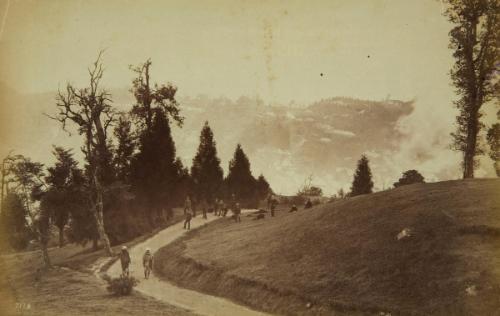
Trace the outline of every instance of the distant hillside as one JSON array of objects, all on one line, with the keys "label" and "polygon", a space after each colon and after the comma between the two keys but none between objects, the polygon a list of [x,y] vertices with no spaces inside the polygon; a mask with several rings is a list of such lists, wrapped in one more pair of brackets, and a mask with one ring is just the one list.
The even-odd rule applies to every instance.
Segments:
[{"label": "distant hillside", "polygon": [[[182,130],[176,130],[175,135],[179,152],[185,161],[189,161],[195,152],[202,124],[207,119],[211,124],[225,168],[236,144],[240,142],[250,158],[254,173],[263,173],[278,190],[284,193],[294,193],[312,173],[314,182],[320,185],[327,192],[332,192],[343,184],[350,182],[352,173],[357,161],[362,153],[368,153],[379,174],[393,172],[392,167],[384,156],[397,151],[404,136],[397,127],[398,121],[412,112],[413,108],[412,102],[391,101],[375,102],[344,98],[334,98],[318,102],[306,107],[266,106],[257,99],[241,98],[235,102],[227,99],[210,99],[201,97],[181,99],[187,123]],[[402,171],[397,170],[396,175]]]},{"label": "distant hillside", "polygon": [[[211,98],[201,96],[193,98],[187,97],[178,99],[183,113],[186,118],[184,128],[173,128],[174,137],[180,158],[189,166],[198,146],[200,129],[207,119],[214,131],[219,153],[225,170],[237,143],[241,143],[250,159],[255,177],[263,173],[279,193],[294,194],[308,176],[313,175],[314,184],[321,186],[326,193],[332,193],[342,186],[348,189],[356,163],[362,153],[367,153],[372,161],[377,188],[394,182],[403,170],[396,169],[388,158],[396,152],[405,138],[397,124],[413,111],[413,103],[390,100],[377,102],[345,98],[333,98],[319,101],[307,107],[276,106],[266,105],[259,99],[242,97],[235,101],[224,98]],[[7,87],[3,84],[0,88],[0,106],[2,117],[1,135],[5,135],[0,144],[0,154],[5,155],[9,148],[43,162],[52,162],[51,146],[55,144],[73,148],[77,156],[81,157],[82,140],[70,126],[72,137],[63,131],[60,125],[42,114],[57,114],[55,97],[57,93],[22,94]],[[127,111],[134,101],[127,89],[110,91],[117,110]]]},{"label": "distant hillside", "polygon": [[340,311],[339,315],[376,314],[389,312],[393,315],[497,315],[500,310],[500,193],[500,179],[454,181],[404,186],[397,189],[347,199],[292,213],[281,207],[275,217],[256,221],[246,216],[240,225],[229,219],[223,219],[191,233],[188,237],[160,250],[156,256],[156,270],[169,280],[181,285],[215,295],[225,296],[244,304],[273,313],[292,315],[332,315],[332,311]]}]

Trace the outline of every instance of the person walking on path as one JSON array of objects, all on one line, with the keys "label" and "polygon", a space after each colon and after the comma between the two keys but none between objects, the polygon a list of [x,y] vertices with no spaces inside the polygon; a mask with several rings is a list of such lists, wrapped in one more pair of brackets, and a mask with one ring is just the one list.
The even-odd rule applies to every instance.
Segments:
[{"label": "person walking on path", "polygon": [[238,203],[236,203],[233,209],[234,216],[235,222],[241,222],[241,218],[240,217],[241,211],[240,204]]},{"label": "person walking on path", "polygon": [[275,216],[275,212],[277,203],[277,200],[273,198],[270,202],[270,204],[271,216],[273,217]]},{"label": "person walking on path", "polygon": [[226,217],[228,210],[228,208],[226,204],[223,200],[220,201],[221,205],[220,207],[221,209],[221,216]]},{"label": "person walking on path", "polygon": [[268,197],[267,198],[267,208],[270,212],[271,208],[274,198],[272,193],[269,193]]},{"label": "person walking on path", "polygon": [[129,266],[131,262],[130,256],[126,246],[123,246],[120,253],[120,259],[122,270],[122,276],[129,276]]},{"label": "person walking on path", "polygon": [[153,268],[153,255],[151,254],[151,250],[148,248],[147,248],[145,253],[143,256],[143,263],[145,279],[148,279]]},{"label": "person walking on path", "polygon": [[185,215],[184,228],[185,230],[187,226],[188,231],[189,229],[190,231],[190,222],[192,218],[193,213],[191,208],[188,208],[186,211]]},{"label": "person walking on path", "polygon": [[203,219],[207,219],[207,212],[208,204],[206,200],[204,199],[203,199],[201,204],[203,216]]},{"label": "person walking on path", "polygon": [[192,204],[189,196],[187,196],[184,204],[184,213],[185,215],[187,210],[192,208]]}]

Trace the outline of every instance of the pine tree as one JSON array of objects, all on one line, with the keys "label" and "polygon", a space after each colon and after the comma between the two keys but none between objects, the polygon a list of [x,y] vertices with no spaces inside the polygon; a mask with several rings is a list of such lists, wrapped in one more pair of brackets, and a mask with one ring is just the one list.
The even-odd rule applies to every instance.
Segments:
[{"label": "pine tree", "polygon": [[191,168],[191,174],[194,186],[194,192],[198,201],[203,200],[210,204],[213,203],[220,193],[221,188],[223,181],[223,171],[220,165],[220,160],[217,155],[216,143],[211,129],[207,121],[205,122],[200,135],[200,143]]},{"label": "pine tree", "polygon": [[132,160],[132,174],[131,181],[132,189],[136,194],[140,204],[144,206],[145,215],[153,225],[158,224],[158,218],[165,218],[161,210],[169,210],[174,201],[175,186],[178,182],[177,177],[180,171],[176,169],[175,158],[175,146],[171,135],[170,118],[181,128],[184,119],[180,114],[180,109],[175,97],[178,88],[171,84],[161,85],[151,83],[150,73],[151,61],[147,60],[144,64],[131,68],[138,76],[133,80],[131,92],[135,95],[136,102],[131,111],[131,115],[136,119],[139,138],[138,152]]},{"label": "pine tree", "polygon": [[162,109],[157,108],[153,117],[150,134],[142,134],[139,153],[135,157],[132,163],[133,190],[136,192],[141,204],[145,206],[145,214],[150,220],[152,224],[158,223],[158,221],[163,219],[162,210],[170,208],[177,180],[176,151],[174,142],[171,135],[169,120]]},{"label": "pine tree", "polygon": [[174,197],[173,201],[176,206],[182,206],[186,198],[189,193],[190,188],[192,187],[191,182],[191,177],[189,173],[189,169],[183,165],[181,159],[177,156],[175,163],[176,175],[177,179],[176,184]]},{"label": "pine tree", "polygon": [[356,172],[355,172],[350,195],[353,196],[372,193],[373,186],[371,170],[370,170],[368,158],[364,155],[362,155],[361,159],[358,161],[357,168]]},{"label": "pine tree", "polygon": [[131,123],[127,116],[123,115],[118,119],[117,125],[114,130],[114,134],[116,138],[118,143],[115,152],[114,161],[114,165],[117,175],[117,179],[123,183],[128,184],[130,181],[130,174],[131,162],[135,148],[135,144],[131,132]]},{"label": "pine tree", "polygon": [[226,184],[226,190],[230,197],[233,193],[236,199],[245,205],[254,205],[256,201],[256,181],[251,172],[249,159],[244,152],[240,144],[238,144],[234,153],[233,159],[229,163],[229,172],[225,182]]},{"label": "pine tree", "polygon": [[258,195],[259,200],[265,199],[272,191],[268,182],[265,177],[261,174],[258,178],[256,184]]},{"label": "pine tree", "polygon": [[[68,222],[71,210],[79,209],[81,201],[76,197],[81,191],[85,180],[82,171],[78,168],[78,164],[70,150],[55,146],[53,153],[56,159],[55,165],[47,169],[48,174],[45,180],[48,187],[42,198],[41,207],[46,208],[53,222],[59,230],[59,246],[62,247],[64,243],[64,228]],[[94,223],[93,219],[90,216],[89,220]]]}]

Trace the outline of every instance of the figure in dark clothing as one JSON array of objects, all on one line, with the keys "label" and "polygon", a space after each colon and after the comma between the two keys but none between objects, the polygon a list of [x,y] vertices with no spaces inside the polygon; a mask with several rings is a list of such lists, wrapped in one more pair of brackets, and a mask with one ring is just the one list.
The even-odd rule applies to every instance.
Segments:
[{"label": "figure in dark clothing", "polygon": [[294,212],[298,211],[298,209],[296,205],[294,204],[291,208],[289,212]]},{"label": "figure in dark clothing", "polygon": [[273,194],[269,194],[267,198],[267,209],[270,210],[271,210],[272,203],[274,199]]},{"label": "figure in dark clothing", "polygon": [[185,201],[184,208],[184,214],[186,214],[186,212],[188,209],[192,209],[192,204],[190,199],[189,196],[188,196]]},{"label": "figure in dark clothing", "polygon": [[275,215],[276,205],[277,207],[278,201],[276,199],[272,199],[270,203],[271,216],[274,217]]},{"label": "figure in dark clothing", "polygon": [[228,208],[226,204],[222,199],[221,201],[221,210],[222,214],[220,214],[224,217],[226,217],[227,216]]},{"label": "figure in dark clothing", "polygon": [[192,209],[187,209],[186,211],[184,225],[184,229],[186,229],[190,230],[190,222],[192,218]]},{"label": "figure in dark clothing", "polygon": [[304,208],[307,209],[311,208],[313,206],[312,203],[311,199],[308,198],[305,204]]},{"label": "figure in dark clothing", "polygon": [[201,204],[202,209],[203,219],[207,219],[207,215],[208,203],[207,204],[206,200],[203,200]]},{"label": "figure in dark clothing", "polygon": [[217,216],[218,216],[220,211],[219,210],[219,199],[215,199],[215,201],[213,205],[214,215]]},{"label": "figure in dark clothing", "polygon": [[126,246],[123,246],[121,251],[120,254],[120,259],[122,270],[122,275],[125,276],[129,276],[129,266],[131,261],[129,253]]},{"label": "figure in dark clothing", "polygon": [[233,209],[233,214],[235,215],[233,215],[236,222],[241,222],[240,213],[241,215],[241,209],[239,203],[236,203],[234,208]]},{"label": "figure in dark clothing", "polygon": [[153,268],[153,255],[151,254],[151,250],[148,248],[147,248],[145,253],[143,256],[143,265],[144,269],[145,279],[148,279]]}]

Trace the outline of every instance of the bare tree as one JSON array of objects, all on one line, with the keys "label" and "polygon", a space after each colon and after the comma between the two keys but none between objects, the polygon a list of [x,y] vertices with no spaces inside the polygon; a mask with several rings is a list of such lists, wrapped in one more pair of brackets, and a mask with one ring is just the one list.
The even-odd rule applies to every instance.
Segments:
[{"label": "bare tree", "polygon": [[451,77],[460,99],[454,102],[460,112],[457,118],[457,130],[452,135],[454,139],[453,149],[463,152],[462,166],[463,170],[463,178],[474,178],[474,167],[477,165],[476,156],[483,153],[479,145],[479,132],[484,126],[480,120],[482,115],[481,110],[482,105],[497,97],[500,90],[498,75],[498,50],[500,9],[499,0],[447,0],[448,7],[445,13],[449,20],[455,25],[450,32],[450,48],[454,50],[455,63],[451,71]]},{"label": "bare tree", "polygon": [[103,198],[105,189],[103,184],[104,162],[108,154],[107,139],[107,130],[113,122],[115,113],[111,105],[111,95],[105,90],[100,87],[100,82],[103,76],[104,70],[101,61],[102,52],[100,52],[92,67],[88,69],[90,80],[90,86],[82,89],[76,89],[72,84],[67,84],[65,92],[59,91],[57,98],[57,106],[60,112],[53,118],[62,123],[63,128],[66,129],[66,125],[68,121],[72,122],[78,126],[79,133],[85,137],[85,147],[84,151],[88,163],[89,179],[90,205],[92,205],[92,211],[96,221],[98,233],[108,255],[112,255],[109,239],[105,230],[103,214],[104,205]]}]

